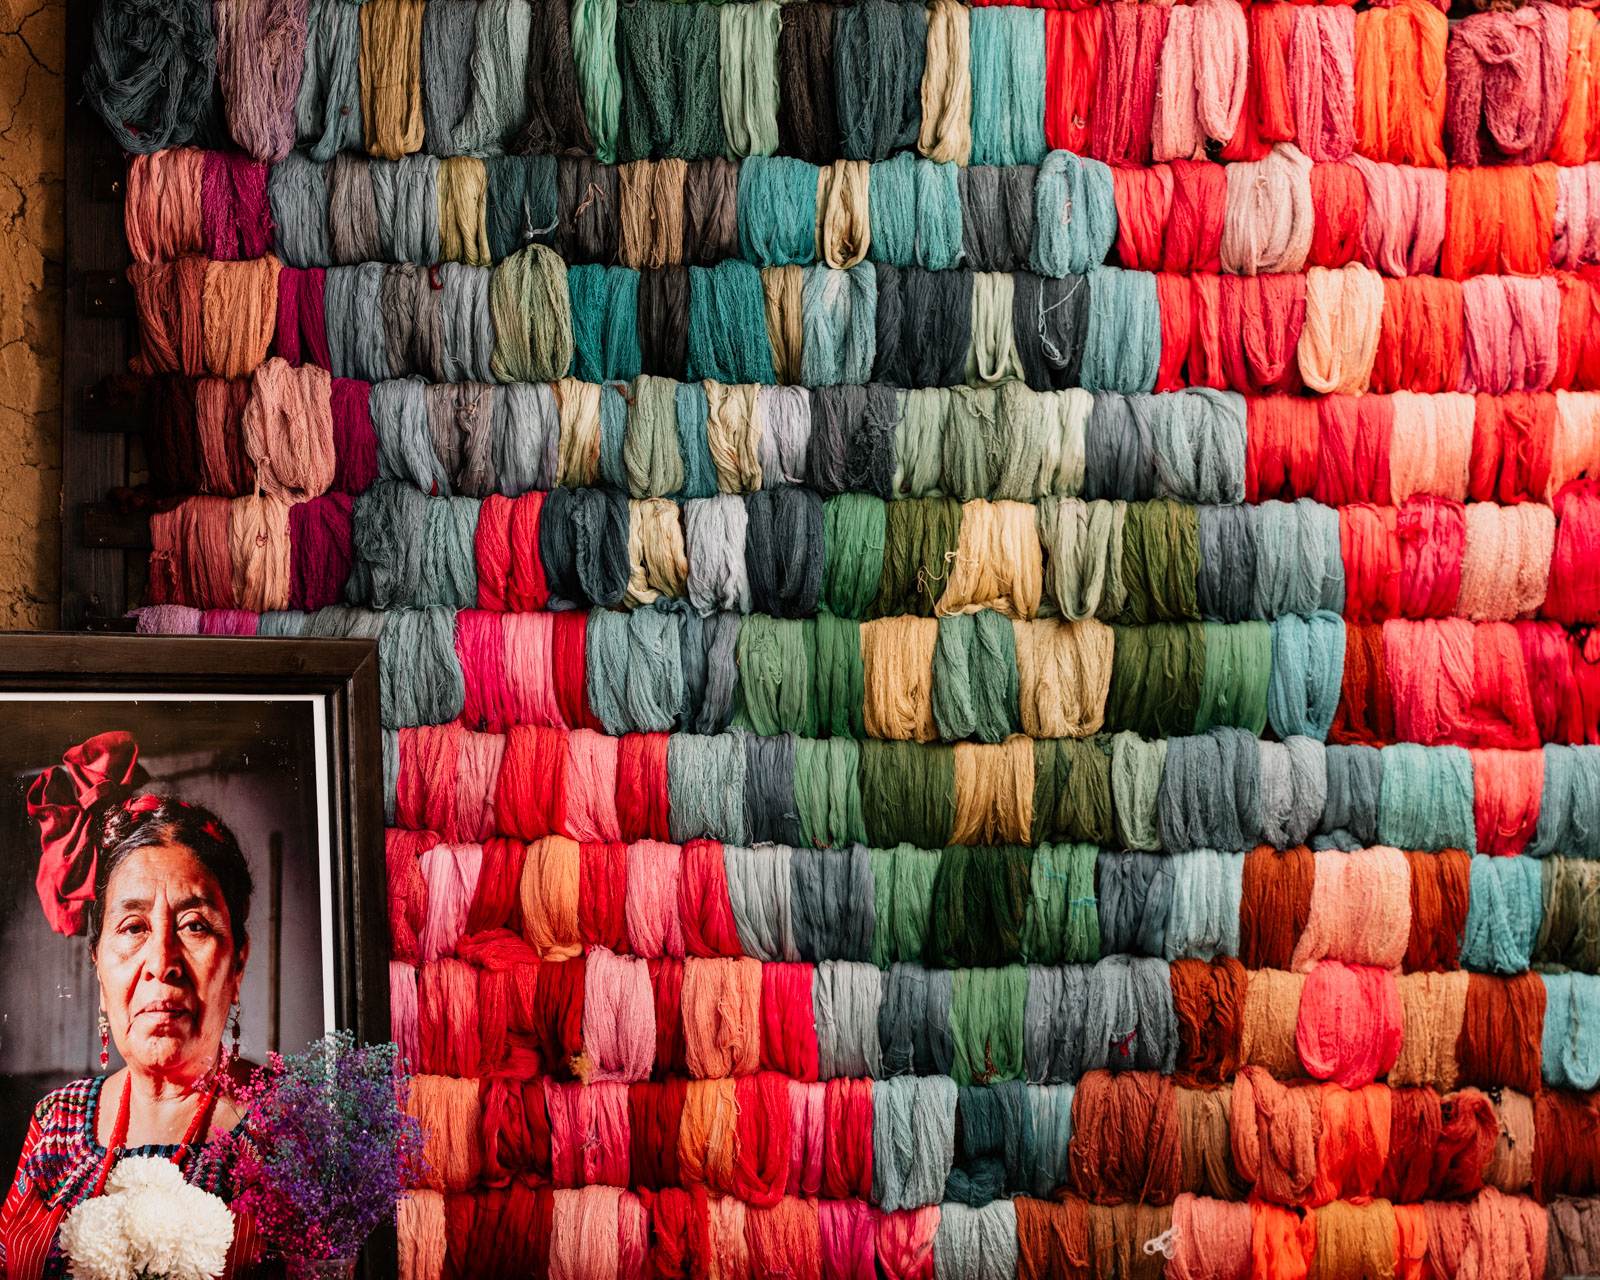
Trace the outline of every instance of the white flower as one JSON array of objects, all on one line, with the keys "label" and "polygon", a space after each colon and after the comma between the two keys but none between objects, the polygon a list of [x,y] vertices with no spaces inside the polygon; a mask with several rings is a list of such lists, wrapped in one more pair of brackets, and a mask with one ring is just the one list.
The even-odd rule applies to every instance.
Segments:
[{"label": "white flower", "polygon": [[60,1239],[75,1280],[212,1280],[223,1271],[234,1231],[234,1215],[223,1201],[184,1182],[178,1168],[169,1160],[150,1157],[129,1157],[120,1161],[107,1181],[105,1194],[76,1206],[63,1223]]},{"label": "white flower", "polygon": [[134,1274],[127,1242],[122,1233],[120,1208],[115,1201],[103,1196],[83,1201],[66,1216],[60,1229],[60,1243],[70,1262],[70,1274],[77,1280],[124,1280]]},{"label": "white flower", "polygon": [[105,1190],[107,1195],[146,1189],[162,1190],[171,1193],[179,1193],[186,1186],[179,1167],[169,1159],[140,1156],[120,1159],[107,1179]]}]

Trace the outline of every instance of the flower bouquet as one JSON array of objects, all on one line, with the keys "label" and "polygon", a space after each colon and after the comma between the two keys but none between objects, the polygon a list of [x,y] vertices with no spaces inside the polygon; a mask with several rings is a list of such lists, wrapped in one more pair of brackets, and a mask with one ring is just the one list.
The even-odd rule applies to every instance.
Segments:
[{"label": "flower bouquet", "polygon": [[107,1177],[104,1194],[83,1201],[66,1216],[60,1229],[60,1243],[69,1260],[69,1270],[74,1280],[211,1280],[223,1272],[234,1233],[234,1214],[221,1199],[186,1183],[179,1168],[170,1160],[153,1157],[124,1157]]},{"label": "flower bouquet", "polygon": [[349,1274],[365,1239],[380,1222],[393,1220],[405,1187],[420,1170],[424,1135],[420,1123],[403,1110],[410,1079],[397,1071],[398,1050],[393,1043],[358,1047],[349,1033],[335,1033],[294,1055],[272,1054],[239,1092],[250,1111],[243,1131],[228,1140],[239,1143],[234,1209],[251,1215],[263,1242],[287,1262],[290,1277]]}]

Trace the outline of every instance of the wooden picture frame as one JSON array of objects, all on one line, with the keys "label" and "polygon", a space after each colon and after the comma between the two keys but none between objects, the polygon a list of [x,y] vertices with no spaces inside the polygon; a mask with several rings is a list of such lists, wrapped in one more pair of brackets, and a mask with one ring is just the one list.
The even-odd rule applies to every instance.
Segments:
[{"label": "wooden picture frame", "polygon": [[[64,633],[0,633],[0,732],[22,739],[29,724],[40,725],[27,749],[12,743],[8,753],[32,770],[60,763],[57,758],[33,759],[46,739],[57,754],[80,739],[54,746],[66,731],[86,724],[92,733],[123,726],[121,721],[162,717],[174,725],[173,707],[193,703],[197,718],[211,711],[248,750],[251,718],[294,714],[296,741],[315,740],[316,820],[305,819],[318,838],[322,1026],[352,1031],[361,1043],[391,1041],[388,965],[387,885],[377,642],[363,639],[266,639]],[[3,853],[9,894],[0,909],[0,934],[26,910],[43,919],[31,881],[40,856],[37,837],[28,845],[11,833]],[[396,1274],[395,1234],[391,1226],[377,1231],[364,1252],[362,1274],[370,1277]],[[17,760],[7,760],[7,817],[13,825],[19,805]],[[172,728],[173,739],[206,744],[209,730],[204,722]],[[252,942],[267,905],[268,886],[258,883],[251,913]],[[93,1013],[74,1007],[72,1025],[92,1035]],[[256,766],[257,774],[271,777],[271,767]],[[284,1042],[285,1053],[305,1047]],[[61,942],[87,947],[83,938]]]}]

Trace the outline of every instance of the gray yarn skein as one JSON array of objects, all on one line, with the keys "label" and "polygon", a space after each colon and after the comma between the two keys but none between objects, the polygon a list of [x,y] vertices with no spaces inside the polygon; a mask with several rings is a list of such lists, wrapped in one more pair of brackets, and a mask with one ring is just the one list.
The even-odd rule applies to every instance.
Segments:
[{"label": "gray yarn skein", "polygon": [[794,937],[791,901],[791,848],[781,845],[747,848],[724,844],[723,855],[729,895],[740,944],[745,955],[767,962],[797,962],[802,958]]},{"label": "gray yarn skein", "polygon": [[1178,1042],[1177,1022],[1172,1002],[1169,967],[1166,960],[1114,954],[1099,961],[1091,971],[1084,1019],[1082,1071],[1099,1069],[1155,1071],[1168,1076],[1174,1071]]},{"label": "gray yarn skein", "polygon": [[1171,913],[1167,922],[1165,960],[1192,958],[1209,962],[1221,955],[1237,955],[1239,947],[1239,914],[1242,897],[1242,876],[1245,853],[1225,853],[1210,849],[1172,854],[1173,891]]},{"label": "gray yarn skein", "polygon": [[374,260],[388,260],[383,248],[371,166],[364,157],[343,151],[329,161],[326,167],[330,248],[335,265],[351,265]]},{"label": "gray yarn skein", "polygon": [[928,1076],[896,1076],[875,1081],[873,1091],[873,1197],[884,1212],[915,1209],[940,1203],[954,1156],[954,1136],[958,1089],[949,1076]]},{"label": "gray yarn skein", "polygon": [[814,966],[813,1007],[817,1033],[819,1079],[873,1077],[882,1075],[878,1022],[883,989],[883,972],[869,962],[825,961]]},{"label": "gray yarn skein", "polygon": [[866,961],[871,959],[875,917],[875,896],[870,857],[864,845],[855,844],[843,849],[794,849],[790,861],[790,907],[795,945],[802,960],[814,963],[827,959]]},{"label": "gray yarn skein", "polygon": [[474,498],[428,498],[422,541],[421,569],[415,601],[418,606],[441,606],[454,610],[475,606],[477,590],[474,551],[479,504]]},{"label": "gray yarn skein", "polygon": [[978,1210],[954,1201],[943,1205],[933,1248],[935,1280],[1016,1280],[1018,1249],[1015,1206],[1011,1200],[999,1199]]},{"label": "gray yarn skein", "polygon": [[1245,500],[1246,432],[1246,399],[1239,393],[1199,387],[1153,397],[1152,429],[1157,477],[1157,495],[1189,503],[1239,504]]},{"label": "gray yarn skein", "polygon": [[666,621],[667,643],[676,644],[681,675],[678,685],[679,702],[670,709],[672,729],[676,731],[694,731],[696,710],[704,702],[707,673],[706,664],[706,632],[704,621],[681,598],[658,600],[648,611],[661,615]]},{"label": "gray yarn skein", "polygon": [[704,664],[700,619],[674,602],[657,602],[654,607],[635,610],[630,614],[629,702],[633,719],[664,726],[660,731],[664,732],[686,728],[694,699],[690,686],[693,680],[704,690]]},{"label": "gray yarn skein", "polygon": [[82,81],[85,98],[125,153],[146,154],[183,145],[205,130],[213,98],[218,43],[212,24],[212,6],[197,0],[167,0],[157,5],[144,0],[106,0],[97,6],[92,29],[92,52]]},{"label": "gray yarn skein", "polygon": [[442,381],[496,382],[491,363],[495,342],[495,335],[489,303],[492,269],[448,261],[437,268],[441,286],[436,295],[443,320]]},{"label": "gray yarn skein", "polygon": [[1329,745],[1325,751],[1326,796],[1313,848],[1354,851],[1378,844],[1378,812],[1383,773],[1382,751],[1372,745]]},{"label": "gray yarn skein", "polygon": [[440,468],[450,478],[453,494],[481,498],[493,491],[490,451],[492,442],[493,400],[496,388],[493,384],[466,382],[429,384],[424,391],[432,449]]},{"label": "gray yarn skein", "polygon": [[745,831],[750,842],[757,843],[769,841],[792,846],[800,842],[799,811],[794,792],[794,781],[797,734],[785,733],[772,737],[746,734],[745,813]]},{"label": "gray yarn skein", "polygon": [[628,552],[629,511],[625,495],[605,488],[568,489],[559,486],[548,493],[539,522],[539,554],[545,570],[552,609],[602,607],[615,607],[621,603],[629,576]]},{"label": "gray yarn skein", "polygon": [[1569,857],[1600,858],[1600,747],[1548,744],[1543,748],[1545,769],[1539,816],[1535,832],[1525,851],[1529,856],[1542,857],[1559,852]]},{"label": "gray yarn skein", "polygon": [[360,7],[341,0],[310,0],[302,76],[296,102],[296,130],[300,145],[308,145],[309,157],[320,164],[342,150],[360,150],[362,143],[359,72]]},{"label": "gray yarn skein", "polygon": [[1011,272],[1027,269],[1034,239],[1036,165],[1004,166],[976,165],[957,169],[957,182],[962,214],[962,247],[966,266],[972,270],[986,272]]},{"label": "gray yarn skein", "polygon": [[890,388],[870,385],[866,390],[864,410],[853,422],[845,438],[845,454],[844,491],[869,493],[885,500],[893,497],[895,464],[894,447],[899,418],[899,401]]},{"label": "gray yarn skein", "polygon": [[1024,1067],[1028,1081],[1038,1084],[1076,1082],[1082,1074],[1081,1062],[1084,1050],[1083,1021],[1087,1003],[1090,965],[1048,966],[1028,965],[1024,1033]]},{"label": "gray yarn skein", "polygon": [[356,499],[352,513],[352,562],[344,593],[351,604],[372,606],[377,609],[397,609],[410,606],[415,599],[421,575],[421,560],[428,501],[424,494],[410,483],[380,478]]},{"label": "gray yarn skein", "polygon": [[467,375],[451,379],[445,360],[446,349],[441,291],[434,289],[430,273],[412,263],[383,265],[379,303],[390,377],[401,377],[416,373],[435,383],[465,380]]},{"label": "gray yarn skein", "polygon": [[627,708],[628,640],[629,618],[626,613],[605,609],[591,609],[585,631],[585,690],[590,709],[606,734],[617,737],[634,730]]},{"label": "gray yarn skein", "polygon": [[822,588],[822,495],[795,487],[750,494],[743,500],[747,523],[744,532],[744,565],[749,576],[750,604],[756,613],[770,613],[773,618],[804,618],[815,611]]},{"label": "gray yarn skein", "polygon": [[436,159],[457,154],[453,138],[455,129],[465,113],[472,84],[472,60],[475,44],[475,25],[479,9],[477,0],[445,0],[441,3],[431,3],[424,9],[421,36],[421,72],[424,151]]},{"label": "gray yarn skein", "polygon": [[494,399],[492,465],[498,492],[511,499],[533,491],[553,489],[558,465],[559,413],[552,386],[545,383],[511,383],[498,386]]},{"label": "gray yarn skein", "polygon": [[485,162],[488,176],[486,227],[491,260],[499,262],[532,243],[549,243],[557,224],[557,162],[553,155],[492,157]]},{"label": "gray yarn skein", "polygon": [[898,961],[890,966],[884,978],[878,1028],[883,1075],[892,1076],[914,1073],[920,1076],[948,1076],[953,1064],[954,1044],[950,1018],[953,989],[951,970],[929,970],[918,964]]},{"label": "gray yarn skein", "polygon": [[686,700],[682,641],[675,613],[648,608],[626,613],[603,609],[591,609],[585,638],[586,689],[591,709],[607,733],[616,736],[631,732],[668,732],[676,729]]},{"label": "gray yarn skein", "polygon": [[1069,274],[1061,278],[1044,277],[1022,269],[1013,274],[1013,337],[1028,386],[1037,391],[1077,387],[1088,326],[1089,288],[1087,277]]},{"label": "gray yarn skein", "polygon": [[847,441],[852,433],[852,423],[860,420],[866,412],[867,388],[859,386],[814,387],[809,393],[809,435],[806,471],[809,485],[825,496],[834,496],[846,491],[846,459]]},{"label": "gray yarn skein", "polygon": [[1094,403],[1085,429],[1085,469],[1082,496],[1087,502],[1102,498],[1141,501],[1155,497],[1156,475],[1149,397],[1129,396],[1103,390],[1094,394]]},{"label": "gray yarn skein", "polygon": [[1323,610],[1339,613],[1344,607],[1345,586],[1338,511],[1305,497],[1290,503],[1272,500],[1259,504],[1257,520],[1257,571],[1253,603],[1253,617],[1272,620],[1288,614],[1308,615]]},{"label": "gray yarn skein", "polygon": [[698,704],[698,711],[694,720],[694,731],[703,734],[720,734],[727,729],[735,708],[737,680],[736,653],[740,614],[731,612],[718,612],[702,618],[704,664],[706,673],[704,697]]},{"label": "gray yarn skein", "polygon": [[684,646],[679,614],[671,610],[649,607],[627,612],[626,705],[627,718],[635,732],[667,732],[677,729],[687,701],[687,682],[684,670]]},{"label": "gray yarn skein", "polygon": [[897,346],[884,356],[880,380],[909,388],[949,387],[965,385],[966,354],[972,340],[972,298],[974,281],[972,271],[962,268],[934,272],[918,267],[906,267],[899,275],[899,297],[903,320],[898,326],[890,325],[885,336]]},{"label": "gray yarn skein", "polygon": [[440,254],[437,187],[438,161],[436,157],[418,153],[395,161],[373,160],[369,163],[379,234],[385,260],[430,266],[438,262]]},{"label": "gray yarn skein", "polygon": [[260,615],[257,632],[258,636],[274,638],[298,638],[302,636],[308,623],[308,616],[304,611],[294,610],[269,610]]},{"label": "gray yarn skein", "polygon": [[449,723],[459,717],[464,705],[465,685],[454,644],[454,611],[436,606],[428,609],[394,611],[386,615],[379,641],[380,697],[380,720],[388,728],[402,728]]},{"label": "gray yarn skein", "polygon": [[1024,270],[1028,267],[1035,235],[1037,166],[1029,163],[1001,167],[1000,196],[1006,207],[1006,224],[1009,240],[1010,271]]},{"label": "gray yarn skein", "polygon": [[376,437],[380,478],[408,482],[423,494],[434,493],[447,496],[452,492],[450,474],[441,463],[434,449],[426,383],[417,378],[376,381],[369,392],[369,409]]},{"label": "gray yarn skein", "polygon": [[596,605],[609,608],[621,605],[629,575],[627,545],[630,516],[625,495],[613,490],[589,488],[572,491],[571,517],[575,551],[576,570],[584,598]]},{"label": "gray yarn skein", "polygon": [[348,605],[331,605],[317,611],[308,618],[303,634],[307,639],[342,638],[379,639],[383,633],[386,620],[391,615],[383,611]]},{"label": "gray yarn skein", "polygon": [[959,1088],[957,1109],[961,1135],[957,1160],[946,1183],[945,1200],[981,1207],[1001,1198],[1024,1192],[1035,1170],[1035,1144],[1028,1084],[1014,1079]]},{"label": "gray yarn skein", "polygon": [[357,266],[328,268],[325,276],[324,291],[325,319],[332,375],[374,383],[391,378],[388,346],[380,300],[384,282],[385,268],[382,263],[365,263]]},{"label": "gray yarn skein", "polygon": [[494,466],[496,384],[462,381],[431,386],[427,398],[435,451],[450,471],[457,494],[481,500],[497,492],[497,478]]},{"label": "gray yarn skein", "polygon": [[1202,735],[1168,739],[1157,804],[1162,846],[1172,853],[1195,849],[1248,850],[1260,842],[1263,824],[1262,767],[1258,740],[1244,729],[1217,727]]},{"label": "gray yarn skein", "polygon": [[481,0],[476,12],[476,37],[471,55],[470,96],[467,107],[451,135],[457,154],[481,157],[500,155],[527,123],[529,113],[525,69],[528,63],[532,16],[530,0]]},{"label": "gray yarn skein", "polygon": [[1048,1198],[1058,1189],[1070,1183],[1070,1142],[1072,1131],[1072,1109],[1076,1088],[1072,1084],[1028,1085],[1027,1097],[1034,1138],[1034,1159],[1026,1190],[1036,1198]]},{"label": "gray yarn skein", "polygon": [[1198,509],[1199,550],[1199,570],[1197,574],[1197,601],[1202,618],[1208,621],[1228,623],[1243,622],[1251,617],[1256,577],[1257,506],[1251,504],[1234,505],[1201,505]]},{"label": "gray yarn skein", "polygon": [[1265,842],[1281,849],[1305,844],[1321,820],[1326,803],[1328,786],[1324,743],[1302,735],[1292,735],[1278,743],[1263,741],[1259,744],[1261,777],[1262,837]]},{"label": "gray yarn skein", "polygon": [[669,737],[667,764],[669,809],[669,834],[673,843],[682,844],[693,838],[708,838],[736,844],[745,844],[744,793],[745,753],[742,732],[736,729],[712,736],[680,734]]},{"label": "gray yarn skein", "polygon": [[760,428],[758,450],[763,488],[773,488],[783,484],[803,484],[807,482],[807,460],[812,429],[811,397],[805,388],[796,386],[763,386],[757,389],[757,411]]},{"label": "gray yarn skein", "polygon": [[1103,851],[1097,856],[1098,916],[1103,952],[1162,957],[1166,949],[1166,930],[1172,907],[1173,881],[1170,856],[1136,851]]},{"label": "gray yarn skein", "polygon": [[722,495],[689,501],[683,505],[685,551],[688,562],[687,591],[691,604],[704,616],[720,610],[743,614],[751,611],[751,590],[746,558],[747,512],[745,504],[737,495]]},{"label": "gray yarn skein", "polygon": [[[274,225],[274,251],[285,266],[297,268],[328,267],[332,262],[329,234],[329,193],[323,164],[312,160],[305,153],[297,151],[268,168],[268,197]],[[330,331],[330,344],[335,335]]]}]

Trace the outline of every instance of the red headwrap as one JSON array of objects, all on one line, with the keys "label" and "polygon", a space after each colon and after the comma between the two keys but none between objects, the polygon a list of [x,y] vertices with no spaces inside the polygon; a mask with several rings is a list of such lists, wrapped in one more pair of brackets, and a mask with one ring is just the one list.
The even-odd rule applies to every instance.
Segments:
[{"label": "red headwrap", "polygon": [[61,765],[44,771],[29,788],[27,814],[39,824],[42,854],[36,879],[37,892],[53,931],[73,935],[80,930],[84,910],[93,898],[98,849],[91,837],[93,811],[101,805],[123,799],[143,781],[144,772],[137,764],[138,746],[131,734],[107,731],[67,751]]}]

